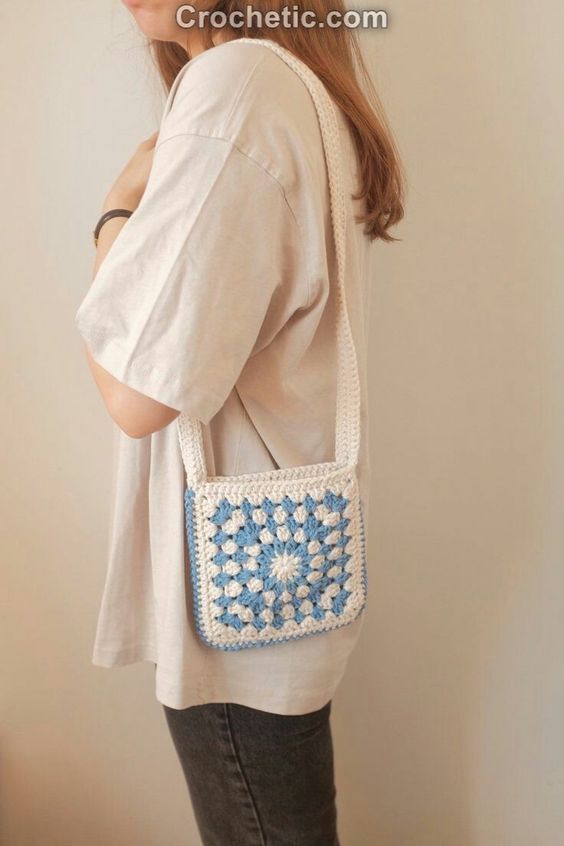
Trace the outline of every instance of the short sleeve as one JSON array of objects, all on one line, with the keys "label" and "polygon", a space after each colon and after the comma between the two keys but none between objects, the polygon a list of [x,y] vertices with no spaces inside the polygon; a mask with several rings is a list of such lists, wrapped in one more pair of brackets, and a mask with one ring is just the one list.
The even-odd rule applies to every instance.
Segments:
[{"label": "short sleeve", "polygon": [[156,400],[207,423],[226,401],[246,362],[261,344],[261,328],[277,292],[292,271],[292,256],[299,247],[297,223],[279,182],[253,159],[222,138],[185,134],[168,138],[157,145],[147,186],[138,208],[125,223],[96,274],[74,320],[96,361],[119,381]]}]

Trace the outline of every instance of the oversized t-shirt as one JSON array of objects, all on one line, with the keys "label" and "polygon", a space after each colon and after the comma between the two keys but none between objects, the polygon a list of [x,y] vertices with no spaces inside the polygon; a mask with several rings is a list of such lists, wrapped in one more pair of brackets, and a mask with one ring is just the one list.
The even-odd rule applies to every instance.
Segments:
[{"label": "oversized t-shirt", "polygon": [[[336,347],[334,301],[337,275],[325,158],[316,109],[306,85],[280,57],[260,43],[230,41],[196,55],[178,74],[165,105],[147,187],[138,208],[122,227],[78,310],[76,322],[96,361],[121,382],[202,422],[208,474],[232,475],[335,460]],[[200,641],[194,623],[183,506],[185,478],[175,422],[146,438],[132,439],[116,427],[109,557],[92,658],[96,666],[109,667],[143,661],[154,662],[157,701],[177,709],[203,703],[229,701],[282,714],[299,714],[318,709],[334,695],[361,630],[365,611],[352,623],[335,630],[265,647],[224,652]],[[369,472],[366,382],[366,327],[370,282],[366,275],[369,240],[355,217],[363,208],[350,195],[358,191],[358,165],[347,121],[338,109],[348,202],[346,296],[361,378],[361,451],[358,472],[363,512],[369,514]]]}]

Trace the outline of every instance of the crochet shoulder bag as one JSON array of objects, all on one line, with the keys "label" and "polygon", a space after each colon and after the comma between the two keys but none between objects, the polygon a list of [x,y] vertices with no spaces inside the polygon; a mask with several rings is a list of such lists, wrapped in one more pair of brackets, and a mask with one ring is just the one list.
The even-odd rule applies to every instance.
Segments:
[{"label": "crochet shoulder bag", "polygon": [[322,132],[329,182],[338,271],[336,295],[336,331],[338,356],[335,461],[229,476],[207,476],[201,422],[182,413],[177,419],[181,452],[186,473],[185,516],[195,621],[198,636],[209,646],[225,650],[264,646],[334,630],[357,619],[366,604],[367,582],[364,525],[357,475],[360,433],[360,394],[357,358],[345,301],[345,231],[346,211],[338,124],[335,108],[324,85],[305,63],[270,39],[243,38],[239,41],[265,44],[295,70],[307,86],[315,104]]}]

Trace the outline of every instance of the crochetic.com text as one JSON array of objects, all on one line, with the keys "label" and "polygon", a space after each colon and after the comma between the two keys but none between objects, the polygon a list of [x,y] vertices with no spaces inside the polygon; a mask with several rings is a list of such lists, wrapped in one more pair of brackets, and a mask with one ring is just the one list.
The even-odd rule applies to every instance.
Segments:
[{"label": "crochetic.com text", "polygon": [[185,4],[178,7],[176,15],[177,24],[184,29],[211,27],[217,29],[229,27],[235,30],[244,27],[252,27],[272,29],[280,27],[287,28],[301,28],[312,29],[316,27],[336,29],[342,27],[349,29],[388,29],[389,15],[385,10],[356,10],[350,9],[345,12],[330,9],[323,18],[319,18],[314,11],[302,10],[295,4],[285,6],[279,11],[271,10],[266,12],[254,8],[252,4],[247,4],[244,11],[238,10],[227,13],[222,11],[196,10],[192,4]]}]

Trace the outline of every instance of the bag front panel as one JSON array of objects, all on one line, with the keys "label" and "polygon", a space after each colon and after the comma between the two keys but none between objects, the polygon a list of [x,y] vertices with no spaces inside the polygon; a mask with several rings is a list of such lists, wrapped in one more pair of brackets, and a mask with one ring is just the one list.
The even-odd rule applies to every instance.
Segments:
[{"label": "bag front panel", "polygon": [[255,485],[206,483],[185,491],[186,520],[196,622],[199,634],[209,645],[224,649],[237,649],[277,642],[333,629],[352,622],[365,607],[367,586],[364,529],[357,479],[353,473],[343,472],[318,479],[313,486],[310,480],[269,486],[265,493]]}]

